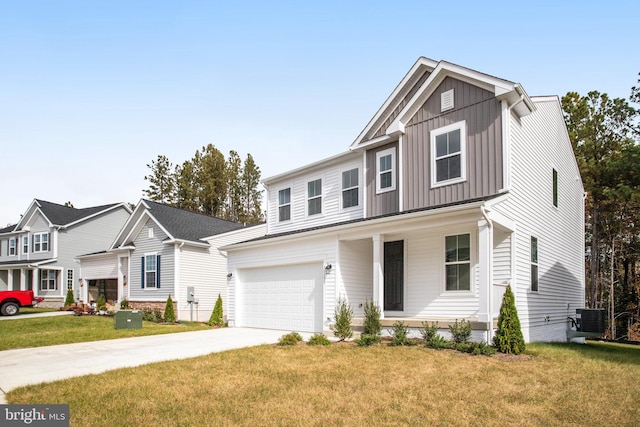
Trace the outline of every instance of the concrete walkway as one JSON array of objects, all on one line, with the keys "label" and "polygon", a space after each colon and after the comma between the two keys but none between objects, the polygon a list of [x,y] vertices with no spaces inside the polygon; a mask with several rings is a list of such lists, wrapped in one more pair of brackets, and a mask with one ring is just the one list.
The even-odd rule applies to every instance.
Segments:
[{"label": "concrete walkway", "polygon": [[71,311],[51,311],[53,312],[31,313],[25,314],[19,313],[13,316],[0,316],[0,321],[7,320],[13,320],[33,318],[42,317],[48,317],[68,315],[72,315],[74,313]]},{"label": "concrete walkway", "polygon": [[[209,330],[120,339],[34,348],[0,351],[0,404],[6,403],[4,395],[11,390],[18,387],[91,374],[96,374],[115,369],[138,366],[150,363],[195,357],[212,353],[252,346],[275,343],[286,331],[244,328],[224,328]],[[302,334],[306,340],[312,334]]]}]

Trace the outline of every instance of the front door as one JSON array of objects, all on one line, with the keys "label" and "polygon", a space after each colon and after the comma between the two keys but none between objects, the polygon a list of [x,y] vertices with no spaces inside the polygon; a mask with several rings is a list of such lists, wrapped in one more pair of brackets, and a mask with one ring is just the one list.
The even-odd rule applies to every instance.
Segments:
[{"label": "front door", "polygon": [[404,266],[404,241],[384,242],[384,311],[403,311],[403,288]]}]

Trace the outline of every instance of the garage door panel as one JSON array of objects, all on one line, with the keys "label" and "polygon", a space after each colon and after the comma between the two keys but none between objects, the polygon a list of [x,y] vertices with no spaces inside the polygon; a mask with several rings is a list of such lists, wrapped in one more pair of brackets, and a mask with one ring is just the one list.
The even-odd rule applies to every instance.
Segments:
[{"label": "garage door panel", "polygon": [[324,278],[324,271],[321,263],[283,266],[240,270],[238,289],[242,294],[239,310],[239,325],[253,327],[263,327],[285,330],[292,330],[304,332],[314,332],[322,330],[322,290]]}]

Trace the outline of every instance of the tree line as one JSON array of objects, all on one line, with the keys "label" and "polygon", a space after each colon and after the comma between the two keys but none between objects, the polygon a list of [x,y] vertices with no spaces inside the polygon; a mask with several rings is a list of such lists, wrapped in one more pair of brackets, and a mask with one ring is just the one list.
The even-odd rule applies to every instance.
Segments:
[{"label": "tree line", "polygon": [[160,155],[147,166],[150,172],[143,178],[149,182],[149,187],[142,191],[152,200],[187,210],[247,224],[263,221],[261,206],[261,192],[259,188],[261,172],[250,153],[243,162],[238,153],[231,149],[227,158],[211,143],[194,153],[193,158],[174,166],[166,156]]},{"label": "tree line", "polygon": [[603,308],[608,311],[609,333],[614,338],[624,336],[640,340],[640,286],[637,269],[640,256],[640,136],[640,110],[632,105],[640,103],[640,77],[638,86],[632,87],[630,98],[611,98],[605,93],[592,91],[583,96],[575,92],[569,92],[562,99],[564,117],[587,195],[585,207],[585,238],[586,306],[592,308]]}]

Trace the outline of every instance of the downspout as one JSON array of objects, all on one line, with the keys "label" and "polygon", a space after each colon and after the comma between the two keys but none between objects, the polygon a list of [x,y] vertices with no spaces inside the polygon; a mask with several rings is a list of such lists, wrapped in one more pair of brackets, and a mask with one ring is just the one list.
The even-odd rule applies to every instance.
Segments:
[{"label": "downspout", "polygon": [[[494,292],[493,285],[493,255],[489,259],[489,277],[490,279],[488,284],[489,288],[489,292],[487,294],[488,301],[489,321],[489,325],[487,333],[487,343],[491,343],[493,336],[493,293]],[[493,222],[489,217],[485,206],[484,205],[480,207],[480,209],[483,216],[488,225],[489,231],[493,237]],[[492,251],[492,248],[489,249]]]}]

